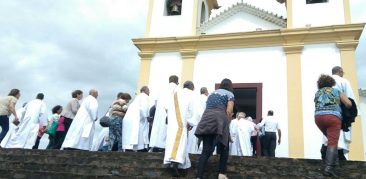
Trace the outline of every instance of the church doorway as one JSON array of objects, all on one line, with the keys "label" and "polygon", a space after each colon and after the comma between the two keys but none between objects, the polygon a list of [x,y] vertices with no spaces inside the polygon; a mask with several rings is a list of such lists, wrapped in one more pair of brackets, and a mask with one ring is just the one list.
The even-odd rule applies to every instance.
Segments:
[{"label": "church doorway", "polygon": [[[244,112],[248,115],[246,116],[251,116],[255,122],[255,123],[260,122],[260,121],[262,117],[262,83],[233,83],[234,94],[235,98],[234,115],[238,112]],[[217,90],[220,84],[216,84],[215,86]]]},{"label": "church doorway", "polygon": [[[235,118],[237,112],[245,112],[247,116],[251,116],[253,120],[254,123],[258,123],[261,121],[262,117],[262,83],[233,83],[233,87],[235,99],[234,112],[234,116]],[[256,154],[257,156],[261,156],[261,143],[258,136],[256,143]],[[218,89],[220,84],[216,84],[214,88]]]}]

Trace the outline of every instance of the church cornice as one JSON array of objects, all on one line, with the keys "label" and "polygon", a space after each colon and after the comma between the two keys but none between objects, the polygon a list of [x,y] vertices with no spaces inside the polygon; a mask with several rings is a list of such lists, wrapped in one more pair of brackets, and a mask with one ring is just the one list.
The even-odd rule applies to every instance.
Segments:
[{"label": "church cornice", "polygon": [[318,27],[299,28],[289,29],[283,29],[260,31],[248,32],[244,32],[221,34],[206,35],[179,37],[144,38],[132,40],[136,47],[142,52],[156,53],[157,52],[178,52],[184,49],[194,49],[198,51],[207,50],[215,50],[232,48],[251,48],[260,47],[283,46],[289,44],[305,44],[337,43],[339,45],[346,45],[343,43],[352,42],[353,46],[357,44],[365,24],[360,22],[359,24],[353,24],[337,25]]},{"label": "church cornice", "polygon": [[278,16],[278,15],[259,8],[249,4],[247,3],[239,2],[235,4],[234,4],[227,9],[217,15],[213,17],[209,20],[201,24],[201,26],[197,28],[197,33],[199,34],[204,33],[209,29],[214,26],[224,21],[234,15],[240,12],[245,12],[252,15],[264,20],[272,23],[284,28],[286,28],[287,24],[286,20],[282,16]]}]

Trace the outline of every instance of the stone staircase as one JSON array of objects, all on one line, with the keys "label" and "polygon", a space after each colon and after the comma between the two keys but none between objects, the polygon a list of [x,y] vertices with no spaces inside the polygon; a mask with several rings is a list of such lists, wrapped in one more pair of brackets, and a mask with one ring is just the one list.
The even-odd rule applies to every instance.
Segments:
[{"label": "stone staircase", "polygon": [[[48,178],[52,179],[57,178],[67,179],[82,178],[136,178],[140,179],[147,178],[172,178],[170,171],[162,165],[163,153],[143,153],[129,152],[125,153],[113,152],[97,152],[75,151],[42,150],[4,149],[0,149],[0,178],[34,178],[39,179]],[[281,158],[270,158],[262,157],[258,158],[252,157],[229,157],[228,172],[227,174],[230,179],[284,178],[324,178],[321,174],[321,160],[312,160]],[[348,161],[346,162],[341,162],[338,171],[343,170],[340,174],[341,178],[345,178],[366,179],[366,162]],[[205,173],[207,178],[217,178],[217,174],[216,170],[218,162],[218,156],[210,157],[208,169]],[[192,168],[188,170],[186,177],[181,178],[195,178],[196,167],[199,155],[191,155]]]}]

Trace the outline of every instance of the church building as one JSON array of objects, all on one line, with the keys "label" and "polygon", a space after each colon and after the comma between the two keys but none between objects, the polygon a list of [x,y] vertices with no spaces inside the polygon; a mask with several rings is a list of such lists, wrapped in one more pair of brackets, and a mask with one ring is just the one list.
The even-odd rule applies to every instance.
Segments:
[{"label": "church building", "polygon": [[[320,74],[330,74],[333,66],[342,66],[345,72],[345,78],[349,80],[358,102],[359,96],[356,71],[355,51],[365,24],[351,24],[350,5],[349,0],[223,0],[234,2],[229,5],[220,5],[224,1],[214,0],[149,0],[147,21],[145,37],[132,40],[138,49],[141,60],[138,88],[147,84],[151,90],[151,98],[156,97],[161,89],[167,86],[169,75],[178,75],[181,84],[187,80],[192,80],[196,88],[207,87],[210,92],[214,91],[223,78],[230,78],[234,85],[235,104],[237,110],[245,112],[257,121],[266,116],[268,110],[274,110],[274,116],[280,121],[282,133],[282,143],[276,148],[276,156],[280,157],[303,158],[320,158],[320,149],[322,141],[322,136],[314,121],[314,95],[317,90],[316,82]],[[352,160],[365,160],[366,147],[363,141],[366,134],[366,129],[362,129],[362,120],[359,115],[352,127],[352,141],[348,157]]]}]

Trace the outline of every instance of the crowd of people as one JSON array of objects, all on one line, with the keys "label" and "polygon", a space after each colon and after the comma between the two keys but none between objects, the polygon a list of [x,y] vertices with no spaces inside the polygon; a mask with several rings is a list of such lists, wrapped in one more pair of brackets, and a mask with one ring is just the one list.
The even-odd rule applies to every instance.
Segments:
[{"label": "crowd of people", "polygon": [[[164,165],[172,169],[173,175],[177,176],[182,175],[180,169],[186,169],[192,167],[188,154],[200,154],[199,162],[197,166],[197,178],[203,178],[208,159],[214,154],[220,155],[218,178],[225,178],[228,155],[245,156],[253,156],[260,155],[275,157],[276,145],[281,143],[281,131],[279,122],[274,115],[274,111],[269,110],[267,116],[257,125],[250,116],[246,116],[245,111],[238,111],[234,117],[234,90],[230,79],[223,79],[218,89],[209,94],[207,88],[201,88],[199,96],[194,93],[195,87],[192,81],[185,81],[181,90],[178,85],[179,78],[173,74],[169,79],[168,87],[160,92],[152,107],[149,99],[150,89],[146,86],[142,87],[139,93],[130,104],[131,96],[127,93],[119,93],[106,112],[103,119],[98,120],[98,91],[94,89],[90,90],[88,96],[84,98],[82,90],[76,90],[71,93],[72,98],[66,106],[57,105],[52,108],[52,115],[48,115],[43,93],[37,94],[35,99],[25,104],[19,109],[15,109],[16,103],[20,96],[20,90],[13,88],[6,97],[0,99],[0,123],[1,129],[0,138],[1,148],[14,148],[37,149],[43,134],[47,133],[49,137],[48,149],[133,152],[164,152]],[[332,76],[326,75],[321,75],[317,83],[319,88],[314,97],[315,109],[315,123],[324,134],[326,141],[322,147],[323,155],[325,162],[324,175],[335,176],[334,168],[338,154],[339,136],[343,135],[342,124],[342,111],[356,108],[354,102],[351,102],[354,97],[348,81],[343,78],[343,69],[339,67],[333,67]],[[95,125],[99,123],[104,127],[95,135]],[[259,140],[262,152],[258,154],[257,147],[257,140]],[[341,104],[345,105],[344,109],[340,108]],[[13,115],[13,119],[9,120],[10,115]]]}]

